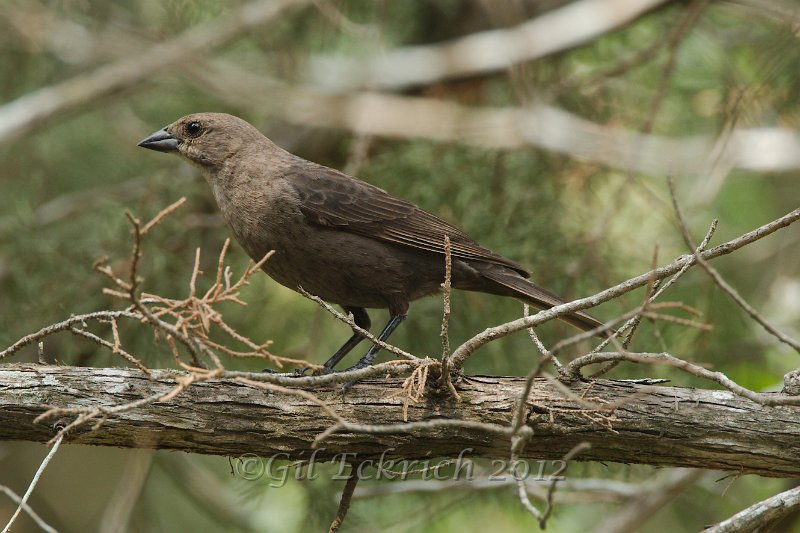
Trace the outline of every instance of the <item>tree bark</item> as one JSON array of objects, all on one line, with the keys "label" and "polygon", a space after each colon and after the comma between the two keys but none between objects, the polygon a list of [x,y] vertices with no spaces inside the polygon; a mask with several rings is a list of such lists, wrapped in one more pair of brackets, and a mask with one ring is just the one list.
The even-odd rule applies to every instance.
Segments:
[{"label": "tree bark", "polygon": [[[611,418],[603,418],[560,393],[544,379],[535,381],[528,403],[528,424],[535,432],[519,457],[535,459],[559,459],[580,441],[592,444],[578,459],[727,470],[776,477],[800,477],[800,407],[764,407],[726,391],[643,385],[609,380],[571,384],[571,392],[588,400],[616,407]],[[252,388],[227,378],[196,383],[167,402],[149,404],[111,416],[96,430],[91,422],[70,432],[66,442],[110,446],[181,450],[194,453],[234,456],[249,454],[309,459],[314,439],[335,422],[320,406],[306,398]],[[153,370],[153,380],[132,369],[8,365],[0,368],[0,440],[48,441],[53,435],[53,419],[41,424],[32,421],[49,407],[112,407],[175,388],[174,372]],[[470,427],[438,426],[434,423],[427,428],[378,434],[338,432],[321,442],[316,458],[324,461],[344,452],[353,453],[352,460],[386,458],[417,459],[445,457],[508,459],[510,447],[509,438]],[[525,380],[518,377],[471,376],[457,384],[462,403],[430,393],[424,403],[408,405],[408,422],[450,419],[507,425]],[[403,424],[403,398],[397,378],[358,383],[343,397],[336,387],[311,391],[349,422],[361,424]]]}]

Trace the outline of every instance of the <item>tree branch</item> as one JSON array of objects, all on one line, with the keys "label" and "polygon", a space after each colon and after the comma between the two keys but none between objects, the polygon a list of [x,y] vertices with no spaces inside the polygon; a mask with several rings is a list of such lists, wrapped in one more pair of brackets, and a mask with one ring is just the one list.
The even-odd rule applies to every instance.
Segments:
[{"label": "tree branch", "polygon": [[169,41],[154,44],[145,50],[141,50],[116,62],[103,66],[87,74],[81,74],[63,82],[31,92],[0,107],[0,143],[20,137],[40,124],[59,114],[66,113],[89,103],[130,88],[147,81],[151,76],[190,58],[201,56],[272,20],[287,8],[303,4],[303,0],[255,0],[233,11],[227,16],[217,21],[191,28]]},{"label": "tree branch", "polygon": [[475,33],[441,44],[405,47],[359,59],[327,56],[312,58],[307,69],[307,75],[315,85],[339,90],[367,87],[383,90],[394,90],[416,85],[427,85],[443,79],[505,70],[517,63],[534,60],[584,44],[604,34],[627,24],[662,4],[666,0],[581,0],[573,2],[509,29],[497,29]]},{"label": "tree branch", "polygon": [[707,533],[740,533],[758,531],[770,531],[779,521],[800,508],[800,487],[796,487],[761,501],[721,522],[704,530]]},{"label": "tree branch", "polygon": [[[386,393],[398,389],[401,379],[374,380],[356,385],[343,400],[338,388],[315,389],[313,393],[349,425],[345,433],[328,431],[339,422],[317,402],[304,395],[257,389],[231,379],[212,379],[194,384],[166,402],[152,403],[110,415],[99,428],[77,427],[67,435],[67,442],[110,446],[182,450],[194,453],[234,456],[252,454],[309,459],[321,434],[328,433],[316,449],[319,462],[345,452],[353,454],[348,461],[374,460],[383,456],[405,459],[451,457],[507,459],[514,399],[520,395],[526,379],[519,377],[471,377],[457,385],[462,401],[434,398],[408,406],[408,424],[403,421],[403,398]],[[549,381],[536,379],[529,396],[527,424],[535,433],[521,452],[519,458],[559,459],[580,441],[592,444],[578,459],[729,470],[775,477],[800,476],[800,407],[764,407],[726,391],[639,385],[627,382],[604,381],[571,384],[572,398],[568,399]],[[90,368],[10,365],[0,368],[0,440],[49,441],[54,434],[49,426],[32,422],[49,407],[108,408],[173,390],[175,371],[153,370],[151,379],[134,369]],[[367,432],[379,420],[381,432]],[[589,410],[587,402],[598,407]]]}]

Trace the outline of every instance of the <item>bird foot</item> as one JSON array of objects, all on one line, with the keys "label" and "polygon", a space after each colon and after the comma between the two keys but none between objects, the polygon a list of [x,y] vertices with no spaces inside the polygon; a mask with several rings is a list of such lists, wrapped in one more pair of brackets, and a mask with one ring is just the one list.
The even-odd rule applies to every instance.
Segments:
[{"label": "bird foot", "polygon": [[[365,357],[360,360],[354,365],[346,369],[345,372],[350,371],[359,370],[371,366],[372,360]],[[341,389],[342,393],[348,392],[354,385],[360,381],[360,379],[355,379],[350,381],[345,382],[341,385]]]},{"label": "bird foot", "polygon": [[329,374],[335,372],[333,369],[326,367],[320,369],[309,367],[303,367],[301,368],[297,368],[290,372],[280,372],[274,369],[266,368],[261,370],[262,373],[281,374],[287,377],[304,377],[307,375],[316,376]]},{"label": "bird foot", "polygon": [[304,367],[295,369],[292,374],[293,377],[303,377],[307,375],[313,376],[317,376],[330,374],[336,372],[334,369],[326,366],[324,366],[321,368]]}]

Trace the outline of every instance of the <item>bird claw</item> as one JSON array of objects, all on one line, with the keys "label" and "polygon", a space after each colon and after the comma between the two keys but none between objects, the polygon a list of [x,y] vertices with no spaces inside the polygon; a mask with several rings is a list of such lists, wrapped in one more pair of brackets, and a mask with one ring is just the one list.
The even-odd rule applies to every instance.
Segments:
[{"label": "bird claw", "polygon": [[[371,361],[366,361],[362,359],[354,365],[346,369],[345,372],[350,371],[359,370],[371,366]],[[360,379],[355,379],[343,383],[341,386],[341,391],[343,394],[349,391],[354,385],[360,381]]]},{"label": "bird claw", "polygon": [[292,372],[284,373],[276,371],[275,369],[267,368],[261,370],[262,373],[281,374],[287,377],[304,377],[307,375],[316,376],[328,374],[333,372],[332,369],[324,367],[321,369],[317,369],[310,367],[295,368]]},{"label": "bird claw", "polygon": [[328,367],[324,366],[320,369],[316,369],[311,367],[304,367],[295,369],[292,374],[292,377],[305,377],[306,375],[315,376],[325,375],[330,374],[335,372],[335,370]]}]

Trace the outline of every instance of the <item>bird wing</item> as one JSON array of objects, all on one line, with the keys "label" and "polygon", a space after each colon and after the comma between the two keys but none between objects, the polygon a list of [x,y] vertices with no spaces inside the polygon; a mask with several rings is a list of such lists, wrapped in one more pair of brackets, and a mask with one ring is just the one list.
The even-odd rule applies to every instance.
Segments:
[{"label": "bird wing", "polygon": [[409,202],[396,197],[379,188],[330,168],[315,164],[311,166],[305,161],[289,171],[287,176],[300,198],[300,210],[310,222],[322,226],[344,230],[367,237],[437,253],[444,254],[444,235],[450,238],[452,256],[460,259],[484,261],[509,267],[527,278],[530,274],[524,267],[479,245],[464,232]]}]

